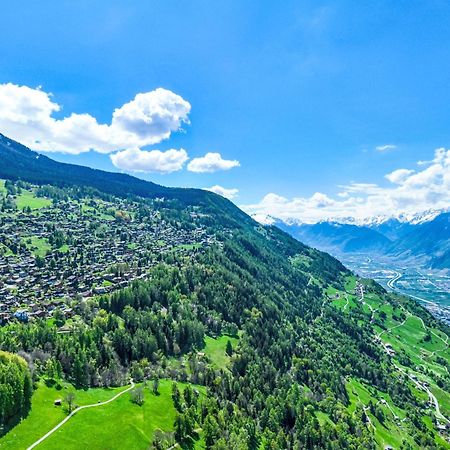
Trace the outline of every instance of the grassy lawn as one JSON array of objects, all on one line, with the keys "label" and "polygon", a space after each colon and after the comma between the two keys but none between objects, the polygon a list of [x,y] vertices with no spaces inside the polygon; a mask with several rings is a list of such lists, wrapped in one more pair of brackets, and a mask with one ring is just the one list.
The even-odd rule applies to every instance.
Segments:
[{"label": "grassy lawn", "polygon": [[50,199],[38,197],[35,196],[34,192],[23,190],[21,194],[17,197],[16,201],[17,209],[21,210],[26,207],[30,207],[33,210],[44,208],[49,206],[53,203]]},{"label": "grassy lawn", "polygon": [[197,243],[193,244],[181,244],[176,246],[174,250],[192,250],[201,248],[201,244]]},{"label": "grassy lawn", "polygon": [[346,279],[345,286],[345,290],[350,293],[355,289],[356,283],[356,277],[352,276],[348,276]]},{"label": "grassy lawn", "polygon": [[[437,434],[435,441],[435,442],[443,448],[447,448],[449,447],[449,443],[444,440],[443,438],[438,435]],[[431,417],[425,416],[422,419],[422,421],[426,424],[427,428],[431,431],[433,431],[434,427]]]},{"label": "grassy lawn", "polygon": [[[54,400],[59,399],[63,399],[67,390],[65,389],[58,390],[52,387],[47,387],[44,382],[39,382],[38,387],[35,391],[32,398],[32,407],[29,415],[25,418],[15,427],[0,439],[0,449],[25,449],[67,416],[62,406],[54,406]],[[76,391],[76,398],[75,402],[79,406],[106,400],[110,398],[125,388],[105,389],[89,389],[85,391]]]},{"label": "grassy lawn", "polygon": [[333,426],[334,426],[334,423],[328,415],[328,414],[325,413],[320,411],[316,411],[315,414],[319,422],[320,426],[324,426],[327,423]]},{"label": "grassy lawn", "polygon": [[226,353],[226,349],[227,341],[230,341],[235,350],[238,340],[238,338],[225,335],[215,339],[211,337],[205,337],[205,347],[204,351],[207,356],[216,367],[224,369],[228,366],[230,358]]},{"label": "grassy lawn", "polygon": [[10,248],[4,245],[5,244],[0,244],[0,255],[8,256],[13,255],[13,253]]},{"label": "grassy lawn", "polygon": [[41,444],[40,448],[50,450],[90,448],[109,449],[117,448],[130,449],[147,449],[152,440],[153,432],[158,428],[167,431],[172,430],[176,412],[172,402],[170,381],[162,380],[160,384],[160,396],[154,396],[148,387],[145,391],[145,401],[143,405],[139,406],[131,402],[129,393],[124,394],[115,401],[107,405],[81,411],[66,424],[54,434]]},{"label": "grassy lawn", "polygon": [[382,303],[381,299],[377,296],[376,295],[368,294],[369,295],[365,295],[364,300],[367,304],[371,306],[374,310],[377,310],[381,307]]},{"label": "grassy lawn", "polygon": [[58,248],[58,251],[61,253],[68,253],[70,249],[69,245],[65,244],[62,245],[62,246]]},{"label": "grassy lawn", "polygon": [[45,257],[46,253],[51,250],[51,247],[47,239],[34,236],[30,237],[32,238],[24,238],[24,240],[25,244],[30,251],[36,256]]},{"label": "grassy lawn", "polygon": [[336,288],[332,286],[328,286],[325,291],[326,294],[331,297],[335,296],[336,293],[339,292]]},{"label": "grassy lawn", "polygon": [[302,268],[306,268],[310,266],[312,259],[312,258],[306,255],[296,255],[290,259],[291,263],[296,267]]},{"label": "grassy lawn", "polygon": [[338,299],[336,299],[332,301],[332,305],[341,310],[342,310],[347,302],[346,298],[345,297],[341,297]]},{"label": "grassy lawn", "polygon": [[447,417],[450,415],[450,396],[445,391],[438,387],[438,386],[434,385],[429,388],[436,397],[440,405],[441,412]]},{"label": "grassy lawn", "polygon": [[[67,450],[85,448],[112,449],[148,449],[155,430],[172,431],[176,413],[171,396],[172,380],[160,380],[159,395],[155,396],[151,391],[151,385],[145,389],[145,402],[141,407],[133,403],[129,391],[109,404],[80,411],[52,435],[40,444],[39,449],[56,450]],[[0,439],[0,449],[24,449],[41,437],[67,416],[63,407],[54,406],[54,399],[63,398],[67,389],[48,388],[42,381],[33,395],[31,412],[21,423]],[[94,404],[109,399],[128,387],[121,387],[112,389],[101,388],[76,391],[76,406]],[[201,439],[195,446],[196,449],[204,449]],[[202,395],[205,395],[205,388],[197,387]],[[179,383],[181,390],[186,385]]]},{"label": "grassy lawn", "polygon": [[86,204],[87,203],[83,203],[82,202],[81,207],[82,212],[93,211],[95,210],[95,208],[91,206]]}]

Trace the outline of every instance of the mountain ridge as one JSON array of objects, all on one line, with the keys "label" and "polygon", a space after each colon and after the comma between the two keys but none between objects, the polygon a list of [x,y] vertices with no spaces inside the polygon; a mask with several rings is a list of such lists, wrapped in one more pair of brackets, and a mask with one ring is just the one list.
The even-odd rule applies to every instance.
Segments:
[{"label": "mountain ridge", "polygon": [[0,167],[0,177],[13,180],[22,180],[38,184],[57,184],[63,186],[90,186],[104,192],[119,196],[136,195],[146,198],[153,198],[164,197],[168,199],[176,199],[191,204],[206,203],[211,200],[226,203],[231,203],[226,199],[212,192],[200,189],[192,188],[167,187],[126,174],[106,171],[78,165],[59,162],[32,150],[16,141],[9,138],[0,133],[0,156],[4,163]]}]

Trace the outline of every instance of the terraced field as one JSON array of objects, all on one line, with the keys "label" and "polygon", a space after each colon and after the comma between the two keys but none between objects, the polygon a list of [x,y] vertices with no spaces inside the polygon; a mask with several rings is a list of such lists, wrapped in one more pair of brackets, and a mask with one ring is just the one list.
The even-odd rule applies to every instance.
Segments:
[{"label": "terraced field", "polygon": [[[433,434],[436,443],[446,448],[450,448],[444,428],[449,423],[450,411],[450,398],[441,385],[448,380],[450,363],[449,337],[440,329],[436,321],[430,317],[415,315],[407,311],[405,305],[412,301],[404,297],[392,294],[394,306],[384,302],[363,279],[356,285],[356,278],[347,281],[344,292],[333,289],[327,292],[332,305],[346,314],[365,315],[373,327],[375,338],[379,344],[389,355],[389,361],[397,375],[402,377],[416,398],[420,420]],[[347,389],[350,401],[349,410],[355,414],[366,414],[368,426],[374,429],[375,437],[381,449],[388,445],[398,449],[402,442],[408,442],[414,446],[414,442],[411,438],[408,425],[413,418],[410,412],[395,404],[388,393],[377,390],[371,386],[367,386],[357,380],[349,379],[347,383]]]}]

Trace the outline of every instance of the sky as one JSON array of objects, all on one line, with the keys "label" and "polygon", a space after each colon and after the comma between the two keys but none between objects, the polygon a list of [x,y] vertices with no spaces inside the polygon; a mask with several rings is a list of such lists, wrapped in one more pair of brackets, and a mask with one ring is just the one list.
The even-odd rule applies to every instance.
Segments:
[{"label": "sky", "polygon": [[411,214],[433,208],[450,207],[450,136],[450,3],[444,0],[414,1],[249,1],[99,1],[29,1],[7,2],[2,5],[0,35],[0,132],[60,161],[127,173],[165,185],[207,188],[225,196],[262,221],[267,216],[310,222],[332,218],[361,220],[374,215]]}]

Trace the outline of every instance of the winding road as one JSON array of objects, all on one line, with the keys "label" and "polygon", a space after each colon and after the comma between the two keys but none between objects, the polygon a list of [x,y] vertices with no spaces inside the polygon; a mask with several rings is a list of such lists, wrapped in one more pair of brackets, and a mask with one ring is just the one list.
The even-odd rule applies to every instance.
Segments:
[{"label": "winding road", "polygon": [[387,282],[387,286],[391,289],[393,290],[395,289],[394,285],[402,276],[403,275],[399,272],[395,272],[395,275]]},{"label": "winding road", "polygon": [[[394,363],[393,364],[399,371],[403,373],[420,389],[426,392],[430,400],[434,405],[435,413],[437,418],[450,424],[450,420],[442,414],[439,403],[435,395],[433,394],[425,383],[421,382],[407,372],[402,368]],[[405,323],[411,315],[410,312],[402,308],[406,315],[405,319],[399,324],[380,332],[377,336],[385,351],[389,354],[389,350],[384,342],[382,342],[380,338],[385,332],[389,333],[396,328],[400,327],[405,324]],[[403,275],[399,272],[395,272],[395,274],[387,283],[388,287],[393,290],[396,290],[394,285]],[[432,352],[430,356],[437,352],[444,351],[448,346],[448,336],[446,340],[431,330],[432,334],[444,343],[444,348],[436,351]],[[424,330],[427,331],[427,328],[422,318],[419,317]],[[363,301],[363,293],[361,296],[361,301]],[[363,289],[361,289],[362,293]]]},{"label": "winding road", "polygon": [[117,394],[110,399],[106,401],[93,404],[85,405],[79,407],[74,410],[63,420],[47,433],[26,449],[28,450],[33,449],[41,443],[56,431],[74,416],[78,412],[84,409],[92,408],[102,406],[111,403],[119,397],[133,389],[135,385],[132,378],[130,381],[131,386],[125,390]]},{"label": "winding road", "polygon": [[424,383],[421,382],[411,375],[407,373],[404,369],[394,363],[393,364],[398,370],[406,375],[419,389],[424,390],[428,394],[429,398],[434,405],[435,409],[436,417],[448,423],[450,423],[449,419],[444,416],[441,412],[439,402],[435,396]]}]

